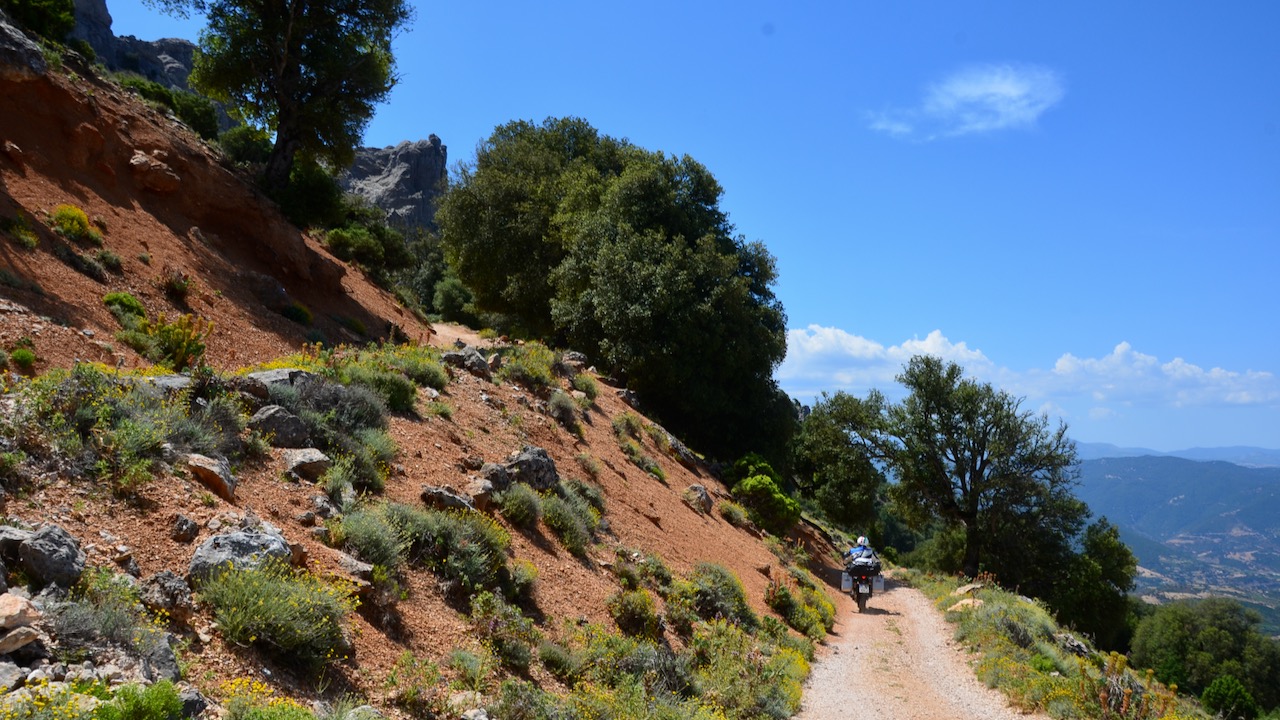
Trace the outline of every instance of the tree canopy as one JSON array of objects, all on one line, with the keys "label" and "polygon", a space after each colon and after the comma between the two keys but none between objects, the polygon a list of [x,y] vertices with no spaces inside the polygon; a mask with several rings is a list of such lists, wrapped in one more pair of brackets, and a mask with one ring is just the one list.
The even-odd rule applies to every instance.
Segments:
[{"label": "tree canopy", "polygon": [[449,263],[473,294],[476,309],[496,315],[514,333],[544,338],[586,352],[598,365],[623,378],[648,409],[678,434],[705,451],[732,457],[755,448],[781,461],[795,409],[771,378],[785,353],[785,312],[773,293],[777,264],[762,244],[739,237],[718,204],[723,189],[707,169],[689,156],[673,157],[603,135],[582,119],[553,117],[539,125],[519,120],[499,127],[480,145],[474,164],[463,168],[442,200],[436,218]]},{"label": "tree canopy", "polygon": [[185,16],[193,11],[206,15],[208,27],[200,33],[199,49],[191,77],[192,84],[214,99],[228,103],[247,120],[273,130],[276,139],[266,167],[267,187],[277,191],[287,184],[296,155],[304,151],[337,167],[349,164],[376,104],[385,98],[396,81],[391,39],[412,18],[412,7],[403,0],[272,0],[261,2],[239,0],[147,0],[170,13]]}]

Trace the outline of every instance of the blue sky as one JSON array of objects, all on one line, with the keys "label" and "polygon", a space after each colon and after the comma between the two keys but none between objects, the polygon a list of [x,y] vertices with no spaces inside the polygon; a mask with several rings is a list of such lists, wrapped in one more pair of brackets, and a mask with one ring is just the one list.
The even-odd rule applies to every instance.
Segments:
[{"label": "blue sky", "polygon": [[[1258,0],[1232,3],[821,2],[463,3],[419,5],[415,25],[396,42],[401,82],[368,128],[365,144],[379,146],[436,134],[448,145],[451,161],[469,161],[478,142],[507,120],[579,115],[603,132],[654,150],[690,155],[710,168],[726,189],[722,204],[744,236],[764,241],[779,261],[778,293],[789,316],[788,358],[777,373],[783,388],[804,402],[838,389],[862,396],[872,386],[898,397],[893,378],[913,352],[931,352],[962,363],[970,374],[1026,399],[1023,407],[1066,420],[1077,440],[1164,449],[1243,444],[1280,448],[1280,71],[1280,3]],[[173,23],[134,1],[110,3],[116,35],[194,37],[200,23]]]}]

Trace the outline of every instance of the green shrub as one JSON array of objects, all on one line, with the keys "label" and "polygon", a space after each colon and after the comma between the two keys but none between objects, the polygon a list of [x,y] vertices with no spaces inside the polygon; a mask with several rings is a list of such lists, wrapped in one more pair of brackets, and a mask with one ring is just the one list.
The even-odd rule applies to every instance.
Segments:
[{"label": "green shrub", "polygon": [[1219,717],[1243,720],[1252,720],[1260,715],[1261,709],[1257,703],[1241,682],[1231,675],[1223,675],[1216,678],[1201,695],[1201,702],[1205,709]]},{"label": "green shrub", "polygon": [[97,262],[108,271],[115,274],[120,274],[123,269],[122,261],[119,255],[106,248],[99,250],[94,257]]},{"label": "green shrub", "polygon": [[622,436],[619,440],[619,447],[632,463],[661,482],[666,483],[666,473],[655,460],[644,453],[638,442],[628,437]]},{"label": "green shrub", "polygon": [[630,437],[638,440],[642,437],[643,427],[643,422],[639,416],[630,411],[626,411],[616,417],[611,421],[611,425],[614,432],[619,438]]},{"label": "green shrub", "polygon": [[229,569],[205,581],[200,588],[200,599],[211,607],[221,634],[232,643],[258,646],[281,659],[314,670],[345,655],[346,648],[342,625],[346,615],[354,608],[349,588],[330,585],[304,572],[296,572],[279,562],[270,562],[258,568]]},{"label": "green shrub", "polygon": [[348,227],[329,231],[325,237],[326,244],[336,257],[345,261],[354,261],[369,268],[381,267],[385,258],[384,249],[375,237],[364,227]]},{"label": "green shrub", "polygon": [[527,560],[516,560],[509,569],[509,577],[504,589],[504,594],[508,600],[518,603],[525,603],[533,599],[533,594],[539,575],[537,568],[533,563]]},{"label": "green shrub", "polygon": [[414,409],[417,393],[416,387],[411,380],[400,372],[380,367],[372,363],[357,363],[347,366],[340,372],[343,383],[363,385],[373,390],[384,399],[389,409],[399,412],[409,412]]},{"label": "green shrub", "polygon": [[70,240],[77,242],[85,242],[95,245],[102,245],[102,234],[91,225],[87,214],[81,209],[75,206],[67,204],[57,205],[49,218],[55,233]]},{"label": "green shrub", "polygon": [[478,319],[472,304],[475,298],[470,291],[460,279],[452,275],[448,275],[435,284],[432,299],[432,305],[445,321],[458,323],[470,326],[478,325]]},{"label": "green shrub", "polygon": [[18,369],[25,373],[31,372],[37,359],[35,353],[27,347],[14,349],[9,356],[9,361],[13,363]]},{"label": "green shrub", "polygon": [[600,474],[602,470],[602,465],[600,461],[588,453],[582,452],[575,455],[575,460],[587,475],[594,480],[598,480]]},{"label": "green shrub", "polygon": [[10,362],[10,358],[8,353],[4,350],[0,350],[0,370],[4,370],[8,368]]},{"label": "green shrub", "polygon": [[19,212],[14,219],[0,216],[0,230],[8,234],[22,247],[29,250],[35,250],[39,245],[39,238],[25,216]]},{"label": "green shrub", "polygon": [[492,656],[486,651],[478,653],[459,648],[451,652],[448,662],[449,667],[458,674],[457,685],[463,689],[478,692],[483,692],[488,684],[489,678],[493,671],[493,663]]},{"label": "green shrub", "polygon": [[493,519],[480,513],[431,510],[417,511],[406,506],[391,505],[388,509],[389,516],[400,528],[409,545],[409,561],[426,567],[447,583],[456,598],[464,599],[477,592],[496,589],[500,586],[510,537]]},{"label": "green shrub", "polygon": [[572,380],[572,387],[584,394],[590,403],[594,403],[598,397],[599,391],[599,385],[595,379],[588,373],[577,373]]},{"label": "green shrub", "polygon": [[453,408],[446,403],[439,401],[432,401],[427,403],[424,412],[429,416],[437,416],[447,420],[452,419]]},{"label": "green shrub", "polygon": [[135,685],[125,685],[116,689],[111,699],[96,708],[96,720],[181,720],[183,716],[183,704],[173,684],[166,679],[146,687]]},{"label": "green shrub", "polygon": [[608,610],[621,631],[628,635],[656,640],[660,633],[660,623],[652,596],[642,589],[624,591],[610,597],[607,604]]},{"label": "green shrub", "polygon": [[280,313],[286,318],[294,322],[304,326],[310,326],[313,321],[313,315],[309,308],[304,304],[298,301],[295,301],[281,309]]},{"label": "green shrub", "polygon": [[194,285],[194,279],[189,275],[175,268],[165,267],[156,280],[156,285],[174,302],[180,305],[185,303]]},{"label": "green shrub", "polygon": [[689,579],[693,589],[693,601],[696,612],[704,620],[720,618],[752,630],[758,623],[758,619],[746,601],[745,592],[739,579],[729,570],[718,564],[703,562],[696,566]]},{"label": "green shrub", "polygon": [[571,686],[575,683],[583,668],[584,660],[581,656],[565,646],[549,641],[543,641],[539,647],[539,658],[550,673],[562,682]]},{"label": "green shrub", "polygon": [[736,624],[716,620],[700,627],[690,644],[696,676],[705,696],[715,697],[728,717],[772,718],[779,720],[792,717],[799,710],[802,684],[809,672],[809,664],[801,654],[784,647],[774,648],[772,652],[762,652],[752,637]]},{"label": "green shrub", "polygon": [[103,296],[103,303],[112,313],[122,325],[126,325],[126,318],[146,319],[146,311],[142,304],[131,294],[127,292],[111,292]]},{"label": "green shrub", "polygon": [[414,717],[425,717],[432,718],[442,716],[446,709],[446,703],[441,690],[441,676],[439,668],[435,663],[415,657],[411,651],[405,651],[399,657],[388,673],[384,683],[385,688],[391,691],[391,699],[394,704]]},{"label": "green shrub", "polygon": [[518,608],[507,604],[501,597],[490,592],[482,592],[471,598],[471,624],[480,638],[508,668],[520,672],[526,671],[532,658],[532,647],[541,640],[532,620],[523,615]]},{"label": "green shrub", "polygon": [[774,610],[792,627],[813,641],[818,641],[825,637],[827,629],[820,614],[814,609],[795,597],[787,586],[775,580],[771,582],[766,590],[765,600],[767,605]]},{"label": "green shrub", "polygon": [[556,359],[556,354],[540,342],[533,341],[511,348],[504,358],[504,362],[497,376],[504,382],[516,383],[535,391],[539,391],[553,386],[556,382],[553,370]]},{"label": "green shrub", "polygon": [[226,155],[232,162],[244,165],[265,164],[269,159],[272,149],[272,144],[270,136],[265,130],[247,125],[240,125],[226,131],[219,136],[218,143]]},{"label": "green shrub", "polygon": [[745,509],[740,505],[731,501],[723,501],[718,504],[720,515],[732,525],[736,527],[746,527],[748,520]]},{"label": "green shrub", "polygon": [[124,578],[104,569],[91,569],[86,571],[72,591],[67,601],[56,604],[50,615],[51,623],[64,652],[76,653],[88,651],[98,642],[105,642],[131,650],[140,650],[158,639],[148,624],[137,590]]},{"label": "green shrub", "polygon": [[510,679],[503,682],[499,687],[497,703],[491,707],[492,716],[506,720],[558,720],[564,716],[559,709],[555,696],[548,694],[533,684],[523,680]]},{"label": "green shrub", "polygon": [[95,692],[99,686],[84,687],[67,683],[32,682],[26,686],[25,692],[0,695],[0,716],[8,720],[95,720],[96,716],[93,707],[98,698],[87,693]]},{"label": "green shrub", "polygon": [[513,483],[509,488],[498,495],[497,502],[502,514],[512,525],[524,529],[530,529],[536,526],[542,515],[540,496],[525,483]]},{"label": "green shrub", "polygon": [[76,271],[96,281],[105,283],[107,279],[106,270],[97,260],[90,256],[78,252],[65,243],[55,243],[53,249],[55,257]]},{"label": "green shrub", "polygon": [[546,495],[542,501],[543,519],[546,525],[561,542],[565,548],[575,555],[584,557],[591,538],[591,533],[586,522],[569,501],[556,495]]},{"label": "green shrub", "polygon": [[149,360],[177,371],[198,366],[202,361],[206,346],[205,341],[213,329],[213,324],[205,319],[189,314],[182,314],[170,322],[162,312],[154,322],[142,317],[131,327],[127,327],[115,336]]},{"label": "green shrub", "polygon": [[753,521],[761,527],[776,535],[785,536],[800,518],[800,508],[797,502],[783,493],[771,478],[766,475],[753,475],[744,479],[733,488],[733,494],[746,506]]},{"label": "green shrub", "polygon": [[118,78],[120,86],[136,92],[142,97],[160,107],[172,111],[175,116],[205,140],[211,140],[218,137],[218,128],[217,117],[213,104],[208,98],[189,92],[178,90],[172,90],[156,82],[134,75],[123,75]]},{"label": "green shrub", "polygon": [[362,560],[371,564],[393,570],[401,564],[407,554],[408,546],[399,529],[393,525],[380,506],[362,508],[345,514],[341,520],[341,533],[344,540],[344,546]]},{"label": "green shrub", "polygon": [[75,26],[73,0],[4,0],[0,5],[22,27],[54,43],[62,43]]},{"label": "green shrub", "polygon": [[419,386],[432,388],[442,392],[448,384],[448,374],[441,362],[439,352],[428,346],[401,346],[394,349],[382,352],[379,356],[387,365],[401,372]]},{"label": "green shrub", "polygon": [[582,430],[579,420],[579,409],[571,397],[562,391],[557,389],[552,394],[548,402],[548,414],[559,423],[568,431],[574,435],[581,436]]}]

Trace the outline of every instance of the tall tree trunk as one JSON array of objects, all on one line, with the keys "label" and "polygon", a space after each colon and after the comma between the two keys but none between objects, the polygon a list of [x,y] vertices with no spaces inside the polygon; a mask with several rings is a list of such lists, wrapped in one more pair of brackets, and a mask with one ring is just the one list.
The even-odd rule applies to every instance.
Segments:
[{"label": "tall tree trunk", "polygon": [[282,191],[288,184],[297,151],[300,144],[292,135],[281,127],[277,132],[277,138],[267,162],[265,170],[265,180],[268,191],[273,194]]}]

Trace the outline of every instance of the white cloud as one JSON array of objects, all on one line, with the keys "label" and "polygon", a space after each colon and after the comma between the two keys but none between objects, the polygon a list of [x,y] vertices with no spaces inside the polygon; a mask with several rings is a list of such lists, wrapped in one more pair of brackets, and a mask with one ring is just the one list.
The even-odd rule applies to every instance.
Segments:
[{"label": "white cloud", "polygon": [[945,137],[1033,127],[1039,117],[1065,97],[1065,85],[1059,73],[1043,66],[1014,64],[984,64],[966,67],[927,88],[918,106],[869,114],[869,128],[899,138],[929,141]]},{"label": "white cloud", "polygon": [[1030,398],[1047,414],[1066,417],[1074,413],[1096,419],[1112,418],[1137,410],[1243,406],[1280,406],[1280,380],[1271,372],[1214,368],[1206,370],[1179,357],[1163,362],[1154,356],[1135,350],[1128,342],[1119,342],[1109,354],[1094,359],[1065,353],[1048,369],[1015,370],[997,365],[980,350],[949,339],[939,330],[891,346],[835,328],[814,325],[788,332],[788,355],[777,376],[784,390],[806,402],[822,392],[841,390],[861,395],[874,387],[891,396],[899,391],[894,379],[913,355],[932,354],[965,367],[966,375],[993,384],[1016,396]]}]

